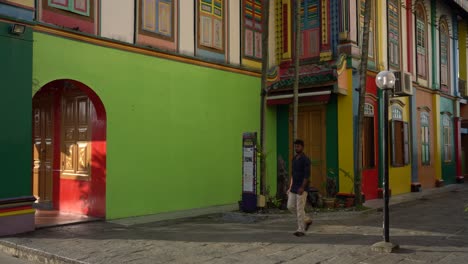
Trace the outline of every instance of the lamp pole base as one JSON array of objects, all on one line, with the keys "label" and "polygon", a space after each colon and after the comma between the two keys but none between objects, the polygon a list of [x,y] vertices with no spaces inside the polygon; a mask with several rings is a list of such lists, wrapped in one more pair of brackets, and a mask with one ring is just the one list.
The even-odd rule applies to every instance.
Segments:
[{"label": "lamp pole base", "polygon": [[399,249],[399,246],[400,245],[389,242],[381,241],[383,242],[378,242],[372,245],[371,247],[372,251],[382,253],[390,253],[394,252]]}]

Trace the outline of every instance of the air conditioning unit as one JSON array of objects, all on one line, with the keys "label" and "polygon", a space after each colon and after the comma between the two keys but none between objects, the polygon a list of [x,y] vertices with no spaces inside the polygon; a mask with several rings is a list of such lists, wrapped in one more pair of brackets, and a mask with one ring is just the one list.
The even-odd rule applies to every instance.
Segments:
[{"label": "air conditioning unit", "polygon": [[395,71],[394,74],[396,78],[394,90],[394,94],[398,96],[409,96],[413,95],[412,76],[411,74],[406,72],[400,71]]},{"label": "air conditioning unit", "polygon": [[460,96],[464,98],[468,97],[468,92],[467,81],[459,78],[458,80],[459,84],[459,92]]}]

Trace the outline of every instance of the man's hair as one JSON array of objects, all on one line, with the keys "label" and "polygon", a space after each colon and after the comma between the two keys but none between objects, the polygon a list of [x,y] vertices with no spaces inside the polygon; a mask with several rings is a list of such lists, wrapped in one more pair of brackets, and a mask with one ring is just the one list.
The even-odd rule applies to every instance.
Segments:
[{"label": "man's hair", "polygon": [[294,142],[294,144],[301,145],[303,148],[304,146],[304,141],[300,139],[296,139]]}]

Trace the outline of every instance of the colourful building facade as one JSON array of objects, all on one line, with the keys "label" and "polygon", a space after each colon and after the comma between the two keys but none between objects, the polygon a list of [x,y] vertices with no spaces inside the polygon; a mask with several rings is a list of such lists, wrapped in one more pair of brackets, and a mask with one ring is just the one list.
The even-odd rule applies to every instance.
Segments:
[{"label": "colourful building facade", "polygon": [[[34,208],[52,209],[110,219],[215,208],[235,209],[242,193],[242,133],[260,131],[261,80],[260,73],[263,57],[262,34],[268,29],[268,83],[266,120],[267,196],[273,196],[284,189],[284,180],[278,176],[278,162],[288,171],[292,153],[294,58],[300,57],[298,136],[306,142],[305,152],[313,160],[311,185],[324,194],[326,180],[336,180],[338,193],[354,193],[353,183],[357,168],[357,122],[364,1],[336,0],[304,0],[301,4],[300,53],[295,52],[295,0],[269,1],[269,29],[264,27],[266,1],[242,0],[202,0],[184,2],[175,0],[116,1],[110,0],[0,0],[1,44],[4,57],[1,84],[3,93],[16,98],[4,106],[9,113],[13,109],[22,122],[14,122],[15,130],[27,133],[4,134],[2,143],[9,151],[2,160],[16,177],[6,179],[0,193],[0,221],[11,222],[20,214],[26,224],[19,232],[33,229]],[[377,199],[382,193],[382,169],[386,162],[390,164],[390,187],[393,195],[460,182],[464,174],[467,125],[462,121],[466,112],[467,53],[467,8],[462,2],[373,0],[370,22],[368,66],[365,99],[362,191],[366,199]],[[375,83],[376,74],[383,70],[391,70],[397,74],[399,92],[389,100],[389,116],[383,116],[384,101]],[[389,121],[390,147],[387,160],[383,159],[383,128]],[[25,32],[12,32],[14,25],[25,26]],[[21,145],[16,155],[9,155],[16,143]],[[13,171],[12,165],[21,167],[22,171]]]}]

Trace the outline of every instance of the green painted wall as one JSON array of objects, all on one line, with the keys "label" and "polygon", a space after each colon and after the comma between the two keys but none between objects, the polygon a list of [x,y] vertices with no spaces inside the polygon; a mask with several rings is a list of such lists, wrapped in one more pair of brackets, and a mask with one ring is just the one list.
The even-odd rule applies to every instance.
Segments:
[{"label": "green painted wall", "polygon": [[327,107],[326,114],[326,156],[327,172],[327,176],[335,178],[337,182],[337,186],[339,186],[339,178],[336,173],[336,170],[334,175],[329,169],[339,170],[338,153],[338,114],[337,95],[333,93],[329,102],[326,106]]},{"label": "green painted wall", "polygon": [[16,36],[9,34],[9,30],[10,24],[0,22],[0,87],[1,95],[0,112],[3,113],[0,118],[2,126],[0,134],[0,166],[2,169],[0,180],[0,199],[32,195],[31,176],[31,142],[32,138],[31,134],[32,118],[31,90],[32,62],[32,32],[29,27],[22,36]]},{"label": "green painted wall", "polygon": [[[236,203],[241,197],[242,167],[242,133],[246,131],[259,131],[260,78],[253,77],[97,46],[34,32],[34,63],[33,74],[36,90],[52,80],[67,78],[82,82],[94,90],[104,103],[107,114],[107,218],[110,219]],[[269,153],[276,152],[275,133],[271,132],[267,139]],[[268,182],[276,178],[276,161],[268,163]],[[275,110],[268,110],[268,117],[275,117]],[[268,121],[268,128],[276,127],[274,121]],[[274,158],[272,154],[268,161]]]},{"label": "green painted wall", "polygon": [[281,158],[285,161],[286,168],[289,172],[289,105],[277,105],[277,138],[278,158],[282,157]]},{"label": "green painted wall", "polygon": [[[441,140],[442,167],[442,178],[446,184],[451,184],[455,183],[456,175],[455,151],[454,130],[453,116],[451,117],[452,121],[451,123],[452,127],[451,132],[452,130],[452,155],[451,153],[452,158],[452,162],[444,162],[444,148],[443,144],[444,142],[443,135],[444,137],[443,130],[443,125],[441,122],[441,128],[440,132]],[[440,97],[440,110],[442,113],[447,112],[451,113],[453,115],[454,112],[454,108],[453,101],[444,97]],[[440,121],[443,122],[443,118],[441,117]]]},{"label": "green painted wall", "polygon": [[277,112],[276,107],[268,107],[267,112],[266,138],[267,143],[268,143],[266,151],[267,151],[266,155],[267,161],[266,159],[267,165],[267,186],[269,193],[270,197],[275,197],[277,192],[277,146],[276,142],[277,136],[277,130],[276,132],[277,122],[276,118]]}]

